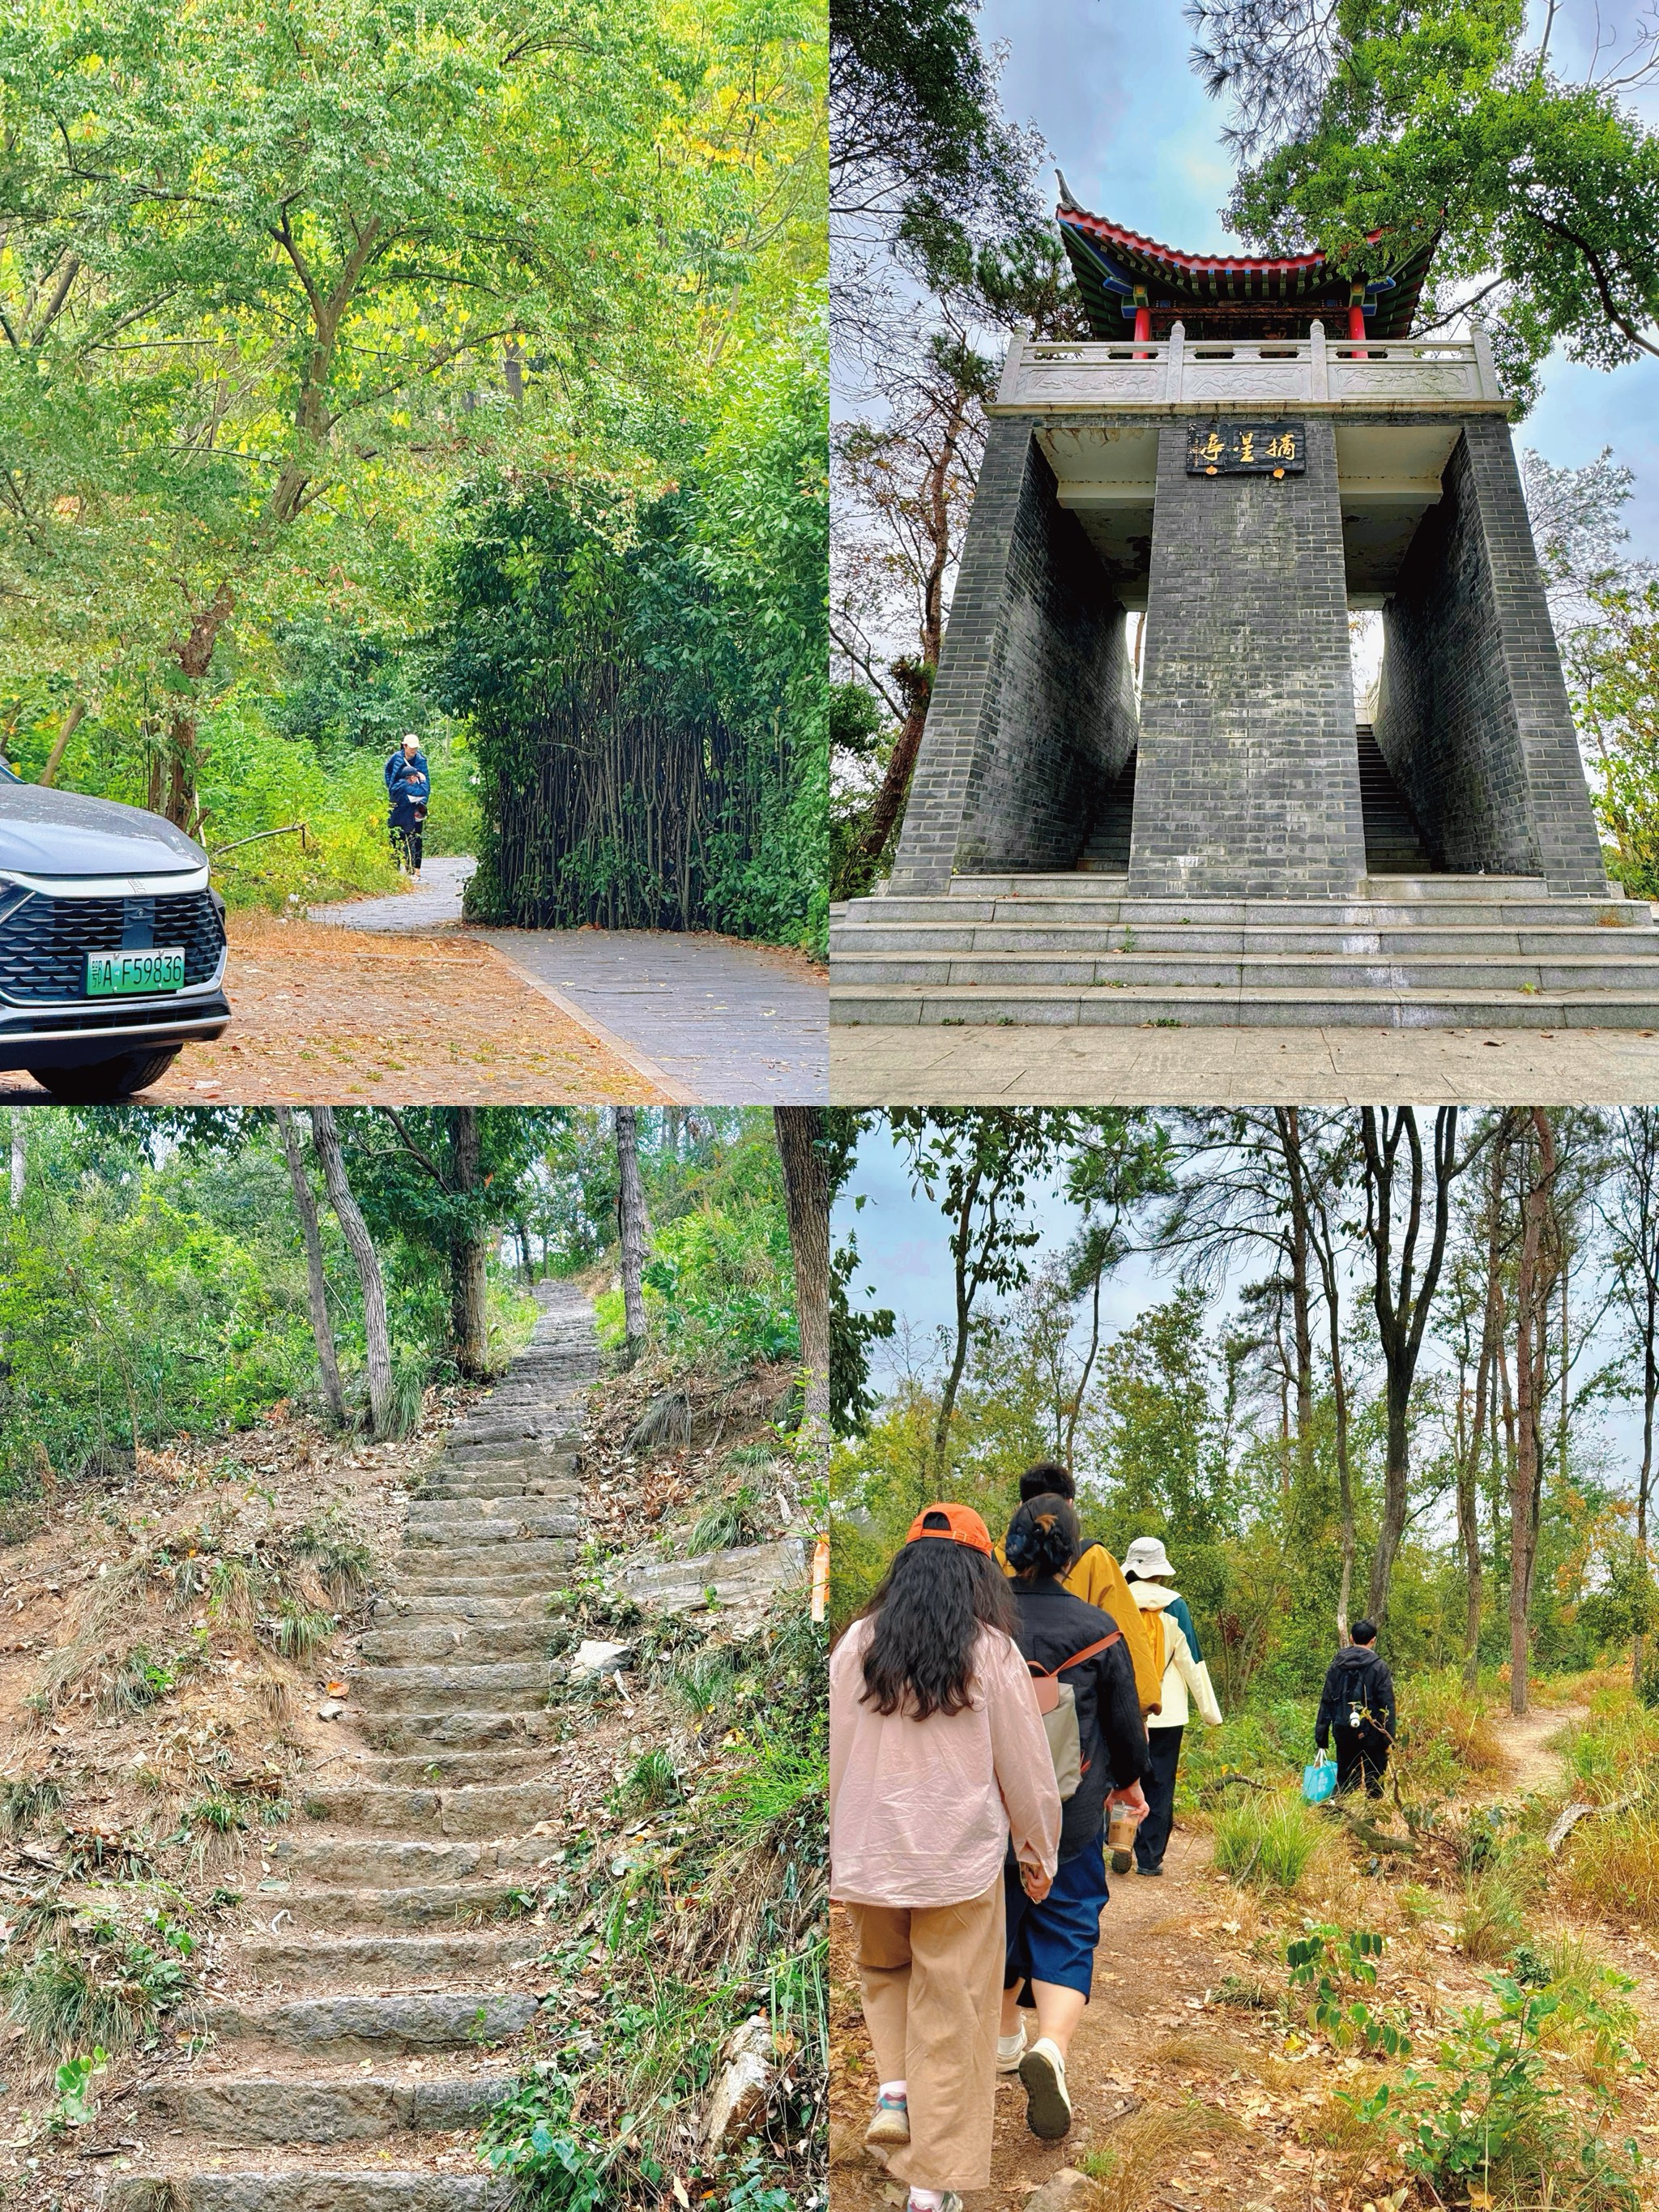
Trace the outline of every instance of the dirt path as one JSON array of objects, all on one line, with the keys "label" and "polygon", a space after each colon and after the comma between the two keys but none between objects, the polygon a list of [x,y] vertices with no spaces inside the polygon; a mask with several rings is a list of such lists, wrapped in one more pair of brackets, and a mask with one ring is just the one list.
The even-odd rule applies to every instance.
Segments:
[{"label": "dirt path", "polygon": [[[1093,1998],[1072,2045],[1067,2073],[1075,2121],[1063,2142],[1042,2143],[1026,2128],[1024,2094],[1016,2075],[999,2081],[991,2189],[965,2198],[966,2212],[1013,2212],[1028,2193],[1109,2142],[1115,2124],[1139,2104],[1166,2107],[1207,2083],[1168,2048],[1177,2036],[1222,2036],[1242,2042],[1255,2032],[1250,2014],[1204,2019],[1206,1996],[1229,1971],[1239,1972],[1243,1903],[1233,1886],[1211,1873],[1209,1840],[1176,1826],[1159,1879],[1112,1875],[1096,1960]],[[1291,2105],[1270,2112],[1262,2100],[1249,2131],[1232,2142],[1188,2154],[1182,2179],[1159,2190],[1153,2201],[1176,2212],[1300,2212],[1307,2202],[1310,2154],[1290,2136]],[[836,1912],[834,1946],[841,1997],[832,2154],[837,2159],[830,2196],[836,2212],[902,2203],[902,2192],[862,2161],[857,2149],[873,2096],[843,1920]]]},{"label": "dirt path", "polygon": [[[470,935],[372,935],[254,912],[232,915],[227,987],[234,1018],[219,1042],[188,1048],[143,1100],[173,1103],[653,1103],[671,1096],[583,1022],[551,1002],[494,948]],[[37,1103],[46,1095],[23,1076],[0,1076],[0,1099]]]},{"label": "dirt path", "polygon": [[[1000,2081],[991,2190],[967,2199],[967,2212],[1016,2212],[1030,2192],[1108,2143],[1130,2100],[1167,2111],[1194,2092],[1243,2120],[1242,2135],[1185,2155],[1177,2179],[1155,2191],[1149,2204],[1176,2212],[1301,2212],[1316,2198],[1312,2152],[1297,2137],[1309,2111],[1329,2089],[1322,2068],[1295,2073],[1258,2012],[1206,2002],[1229,1975],[1248,1984],[1261,1969],[1249,1956],[1250,1939],[1261,1924],[1256,1900],[1212,1871],[1209,1838],[1177,1824],[1161,1879],[1113,1875],[1096,1960],[1094,1996],[1072,2045],[1068,2073],[1075,2124],[1063,2143],[1043,2144],[1026,2128],[1024,2095],[1016,2076]],[[872,2092],[844,1924],[837,1926],[835,1943],[840,2036],[835,2109],[837,2212],[884,2212],[903,2197],[858,2150]],[[1564,1760],[1551,1741],[1585,1712],[1583,1707],[1537,1707],[1519,1720],[1495,1714],[1492,1724],[1509,1765],[1502,1775],[1482,1778],[1472,1803],[1543,1790],[1559,1778]],[[1441,1997],[1475,1996],[1474,1970],[1437,1937],[1433,1971]],[[1252,2079],[1251,2052],[1261,2052],[1271,2092]],[[1228,2051],[1247,2062],[1237,2070],[1225,2063]]]},{"label": "dirt path", "polygon": [[1530,1793],[1543,1790],[1559,1781],[1565,1765],[1561,1753],[1549,1746],[1566,1728],[1588,1717],[1588,1707],[1534,1706],[1520,1718],[1505,1714],[1493,1715],[1492,1726],[1512,1770],[1505,1778],[1504,1791]]}]

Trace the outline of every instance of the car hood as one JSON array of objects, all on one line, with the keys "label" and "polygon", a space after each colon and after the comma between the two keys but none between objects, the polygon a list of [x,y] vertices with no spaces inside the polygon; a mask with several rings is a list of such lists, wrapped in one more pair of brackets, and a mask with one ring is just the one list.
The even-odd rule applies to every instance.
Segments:
[{"label": "car hood", "polygon": [[202,867],[207,856],[198,844],[162,817],[137,808],[71,792],[0,784],[0,871],[55,877],[184,873]]}]

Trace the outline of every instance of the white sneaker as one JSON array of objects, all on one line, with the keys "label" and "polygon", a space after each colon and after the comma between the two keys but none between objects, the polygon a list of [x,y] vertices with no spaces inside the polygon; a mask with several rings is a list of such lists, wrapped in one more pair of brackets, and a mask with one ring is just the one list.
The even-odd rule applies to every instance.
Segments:
[{"label": "white sneaker", "polygon": [[1048,2038],[1039,2038],[1021,2060],[1018,2071],[1028,2096],[1028,2126],[1040,2139],[1057,2141],[1068,2133],[1072,2122],[1072,2107],[1066,2086],[1065,2062],[1056,2045]]},{"label": "white sneaker", "polygon": [[999,2074],[1017,2073],[1027,2046],[1024,2021],[1021,2018],[1013,2034],[998,2037],[996,2070]]}]

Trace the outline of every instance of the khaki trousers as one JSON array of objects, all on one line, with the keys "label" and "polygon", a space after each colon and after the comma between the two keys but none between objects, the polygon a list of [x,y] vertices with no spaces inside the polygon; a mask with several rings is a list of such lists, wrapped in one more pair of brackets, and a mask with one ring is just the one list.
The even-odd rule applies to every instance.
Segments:
[{"label": "khaki trousers", "polygon": [[881,2081],[906,2080],[911,2139],[888,2160],[893,2176],[921,2189],[966,2191],[988,2188],[995,2100],[995,2050],[1006,1955],[1003,1881],[1000,1875],[980,1898],[946,1906],[901,1908],[853,1904],[847,1906],[857,1950],[864,2012]]}]

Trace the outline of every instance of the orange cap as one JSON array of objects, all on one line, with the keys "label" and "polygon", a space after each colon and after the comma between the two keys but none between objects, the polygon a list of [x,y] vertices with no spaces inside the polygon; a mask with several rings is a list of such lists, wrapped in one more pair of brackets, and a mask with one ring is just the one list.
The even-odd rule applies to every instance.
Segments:
[{"label": "orange cap", "polygon": [[[929,1537],[949,1540],[974,1548],[990,1557],[994,1552],[987,1525],[975,1510],[962,1504],[942,1503],[925,1507],[912,1523],[906,1540],[907,1543]],[[926,1522],[941,1516],[949,1525],[944,1528],[925,1526]]]}]

